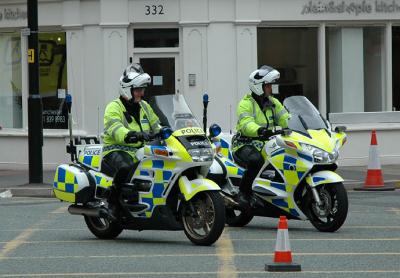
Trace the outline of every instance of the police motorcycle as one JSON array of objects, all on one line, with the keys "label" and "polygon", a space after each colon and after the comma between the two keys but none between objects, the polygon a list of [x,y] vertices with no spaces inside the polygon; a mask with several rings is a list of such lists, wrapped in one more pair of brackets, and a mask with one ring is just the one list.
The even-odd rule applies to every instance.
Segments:
[{"label": "police motorcycle", "polygon": [[[324,119],[310,101],[303,96],[293,96],[285,99],[283,104],[291,115],[287,130],[275,130],[275,135],[271,137],[267,143],[256,141],[262,145],[262,152],[265,162],[252,184],[252,194],[249,207],[239,207],[234,195],[238,194],[240,182],[245,170],[244,164],[232,155],[230,139],[220,135],[220,128],[213,126],[209,127],[211,139],[218,150],[218,154],[215,158],[207,177],[219,184],[225,197],[227,225],[240,227],[248,224],[254,216],[278,217],[284,214],[288,219],[309,220],[316,229],[323,232],[334,232],[342,226],[347,216],[348,208],[348,202],[347,193],[343,185],[343,179],[336,173],[339,150],[346,141],[345,126],[340,126],[332,130],[330,123]],[[245,141],[250,138],[241,138]]]},{"label": "police motorcycle", "polygon": [[[68,209],[70,214],[83,215],[86,225],[95,236],[102,239],[112,239],[118,236],[124,229],[135,230],[183,230],[189,240],[198,245],[212,245],[220,236],[225,226],[225,209],[219,186],[214,182],[205,178],[209,168],[213,160],[214,152],[203,130],[197,122],[182,95],[157,96],[153,102],[154,111],[158,112],[163,127],[158,134],[149,134],[150,141],[137,151],[138,162],[136,168],[131,170],[130,182],[121,184],[114,184],[113,178],[103,173],[100,168],[102,148],[102,144],[74,144],[72,138],[72,132],[70,127],[70,142],[67,150],[71,155],[72,163],[58,166],[55,174],[53,187],[55,198],[71,203]],[[119,190],[116,199],[111,193],[118,186]],[[69,95],[69,117],[70,115],[71,99]]]}]

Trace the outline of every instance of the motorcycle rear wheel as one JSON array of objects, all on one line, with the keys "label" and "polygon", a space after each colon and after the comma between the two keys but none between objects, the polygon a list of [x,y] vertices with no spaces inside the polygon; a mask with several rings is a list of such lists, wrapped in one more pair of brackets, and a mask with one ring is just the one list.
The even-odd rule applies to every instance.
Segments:
[{"label": "motorcycle rear wheel", "polygon": [[[332,184],[325,184],[316,188],[322,202],[322,206],[320,207],[316,204],[315,199],[310,197],[311,202],[307,206],[309,213],[309,219],[312,225],[318,230],[322,232],[334,232],[338,230],[344,223],[347,217],[348,209],[348,202],[347,193],[342,183],[336,183]],[[311,192],[308,193],[312,194]]]},{"label": "motorcycle rear wheel", "polygon": [[123,230],[123,229],[120,225],[115,222],[111,222],[110,220],[103,218],[84,216],[85,221],[88,228],[97,238],[104,239],[113,239],[117,237]]},{"label": "motorcycle rear wheel", "polygon": [[182,220],[184,228],[184,232],[190,241],[197,245],[208,246],[214,243],[219,238],[223,231],[225,224],[225,210],[223,200],[218,191],[206,191],[200,193],[187,202],[185,202],[182,212]]},{"label": "motorcycle rear wheel", "polygon": [[243,227],[250,223],[254,216],[252,212],[249,210],[238,210],[227,208],[226,209],[226,222],[229,226],[234,227]]}]

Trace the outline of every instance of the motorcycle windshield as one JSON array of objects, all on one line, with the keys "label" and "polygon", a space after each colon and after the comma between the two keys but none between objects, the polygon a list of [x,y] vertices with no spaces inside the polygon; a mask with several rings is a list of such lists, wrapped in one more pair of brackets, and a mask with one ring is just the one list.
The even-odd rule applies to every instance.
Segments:
[{"label": "motorcycle windshield", "polygon": [[169,127],[173,130],[177,130],[188,127],[201,127],[199,123],[190,109],[182,94],[176,94],[174,95],[161,95],[152,97],[149,102],[154,111],[160,119],[161,125]]},{"label": "motorcycle windshield", "polygon": [[290,114],[291,116],[288,125],[289,129],[304,134],[308,135],[308,130],[316,130],[325,129],[329,131],[328,125],[327,124],[313,104],[304,96],[291,96],[284,100],[283,104]]}]

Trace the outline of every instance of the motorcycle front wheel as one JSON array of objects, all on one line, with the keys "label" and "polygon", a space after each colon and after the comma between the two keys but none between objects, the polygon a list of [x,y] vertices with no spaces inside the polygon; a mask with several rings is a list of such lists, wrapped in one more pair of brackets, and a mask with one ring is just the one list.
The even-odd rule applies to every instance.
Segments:
[{"label": "motorcycle front wheel", "polygon": [[205,191],[198,194],[188,201],[184,203],[182,213],[182,221],[184,228],[184,232],[190,241],[197,245],[207,246],[212,244],[219,238],[223,231],[225,223],[225,209],[222,197],[220,195],[218,191]]},{"label": "motorcycle front wheel", "polygon": [[[332,184],[325,184],[316,188],[322,203],[319,207],[314,198],[310,196],[309,200],[311,200],[307,205],[309,213],[309,219],[313,226],[317,229],[322,232],[335,232],[342,226],[346,219],[348,211],[348,200],[347,193],[344,187],[343,183],[336,183]],[[309,194],[313,194],[310,191]]]}]

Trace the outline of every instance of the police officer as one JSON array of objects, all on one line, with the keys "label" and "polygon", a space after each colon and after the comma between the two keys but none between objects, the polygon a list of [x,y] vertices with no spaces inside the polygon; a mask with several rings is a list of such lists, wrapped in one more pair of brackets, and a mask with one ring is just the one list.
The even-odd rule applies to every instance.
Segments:
[{"label": "police officer", "polygon": [[276,98],[272,97],[272,83],[279,79],[280,73],[275,69],[269,66],[264,66],[252,72],[249,77],[249,86],[251,93],[244,96],[237,106],[237,115],[238,119],[236,127],[237,133],[233,139],[233,154],[235,159],[247,169],[242,179],[240,186],[239,203],[244,204],[248,204],[249,197],[251,193],[251,186],[253,181],[264,163],[261,153],[264,143],[270,136],[274,135],[274,130],[277,125],[285,129],[288,125],[288,120],[290,116],[284,107]]},{"label": "police officer", "polygon": [[102,172],[110,176],[119,176],[114,178],[114,183],[118,183],[119,181],[126,182],[127,176],[134,167],[137,160],[135,155],[138,148],[142,146],[145,141],[148,141],[148,134],[158,132],[160,128],[159,119],[147,102],[142,99],[144,95],[145,88],[151,83],[151,77],[146,73],[144,73],[142,67],[138,64],[132,64],[125,69],[119,81],[119,91],[120,97],[114,100],[107,105],[104,116],[104,137],[103,158],[101,168]]}]

